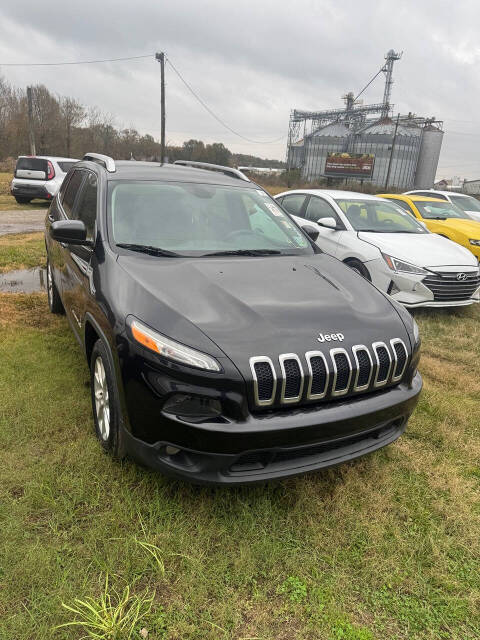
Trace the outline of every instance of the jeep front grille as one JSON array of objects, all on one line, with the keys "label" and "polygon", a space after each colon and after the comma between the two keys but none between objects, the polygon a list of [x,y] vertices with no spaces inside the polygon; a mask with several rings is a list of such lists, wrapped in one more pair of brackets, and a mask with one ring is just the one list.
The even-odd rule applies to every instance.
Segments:
[{"label": "jeep front grille", "polygon": [[341,348],[334,348],[327,351],[309,351],[301,356],[295,353],[279,354],[277,363],[267,356],[250,357],[250,366],[253,378],[254,405],[258,407],[266,407],[276,404],[285,405],[324,399],[331,399],[369,390],[375,390],[400,381],[408,365],[408,352],[404,342],[398,337],[388,342],[376,342],[369,346],[363,345],[354,345],[351,349]]}]

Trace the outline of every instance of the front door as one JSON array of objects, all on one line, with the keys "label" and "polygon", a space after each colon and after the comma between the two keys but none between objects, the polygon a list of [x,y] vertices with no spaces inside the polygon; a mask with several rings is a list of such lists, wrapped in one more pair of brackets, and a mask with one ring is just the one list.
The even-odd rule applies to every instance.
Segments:
[{"label": "front door", "polygon": [[[339,217],[331,205],[321,197],[312,195],[309,199],[303,217],[320,232],[317,241],[318,246],[327,253],[333,256],[337,255],[339,246],[344,232],[344,226]],[[334,218],[337,223],[337,228],[333,229],[321,226],[317,221],[323,218]]]}]

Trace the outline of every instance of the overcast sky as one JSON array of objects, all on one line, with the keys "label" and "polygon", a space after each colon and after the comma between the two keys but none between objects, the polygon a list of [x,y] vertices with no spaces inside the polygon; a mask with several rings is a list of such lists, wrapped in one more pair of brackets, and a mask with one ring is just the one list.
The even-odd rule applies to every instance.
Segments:
[{"label": "overcast sky", "polygon": [[[223,128],[199,104],[167,66],[167,142],[176,144],[193,137],[208,142],[221,141],[233,151],[284,159],[289,112],[293,108],[317,110],[342,106],[341,95],[348,91],[358,92],[382,65],[385,52],[392,48],[405,54],[395,65],[392,100],[396,110],[444,119],[446,132],[437,176],[480,177],[480,114],[479,39],[480,5],[476,0],[461,0],[457,3],[435,0],[393,2],[389,0],[296,0],[287,4],[274,0],[245,0],[237,2],[222,0],[155,0],[84,0],[80,3],[26,0],[2,3],[0,10],[0,73],[13,84],[45,83],[52,92],[74,96],[86,106],[95,106],[113,115],[116,126],[131,126],[159,138],[160,66],[154,61],[153,52],[164,50],[180,72],[218,116],[245,137],[262,142],[285,137],[279,143],[249,143]],[[124,62],[58,67],[7,67],[5,63],[68,61],[133,56],[152,53],[152,58]],[[383,73],[363,95],[365,102],[381,102],[383,91]]]}]

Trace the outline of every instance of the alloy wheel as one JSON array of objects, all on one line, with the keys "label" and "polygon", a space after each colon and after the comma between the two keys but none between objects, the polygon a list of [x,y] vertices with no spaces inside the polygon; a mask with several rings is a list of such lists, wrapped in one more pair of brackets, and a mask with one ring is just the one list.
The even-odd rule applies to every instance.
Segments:
[{"label": "alloy wheel", "polygon": [[51,268],[49,261],[47,264],[47,292],[48,300],[50,307],[52,306],[53,294],[53,284]]},{"label": "alloy wheel", "polygon": [[106,374],[102,358],[98,356],[95,361],[94,370],[94,388],[95,408],[98,426],[101,437],[103,441],[107,441],[110,433],[110,414],[109,395]]}]

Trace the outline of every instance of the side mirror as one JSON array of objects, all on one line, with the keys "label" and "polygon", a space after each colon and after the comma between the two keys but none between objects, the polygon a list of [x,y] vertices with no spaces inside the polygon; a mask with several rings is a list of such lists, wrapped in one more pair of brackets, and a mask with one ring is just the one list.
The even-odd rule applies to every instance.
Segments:
[{"label": "side mirror", "polygon": [[319,234],[318,230],[312,226],[308,225],[301,226],[303,230],[311,240],[315,242],[318,238]]},{"label": "side mirror", "polygon": [[337,229],[337,223],[334,217],[326,217],[324,218],[320,218],[317,222],[318,225],[327,228],[333,229]]},{"label": "side mirror", "polygon": [[50,227],[50,234],[51,238],[59,242],[70,245],[94,246],[92,240],[87,240],[87,230],[83,221],[77,220],[60,220],[52,223]]}]

